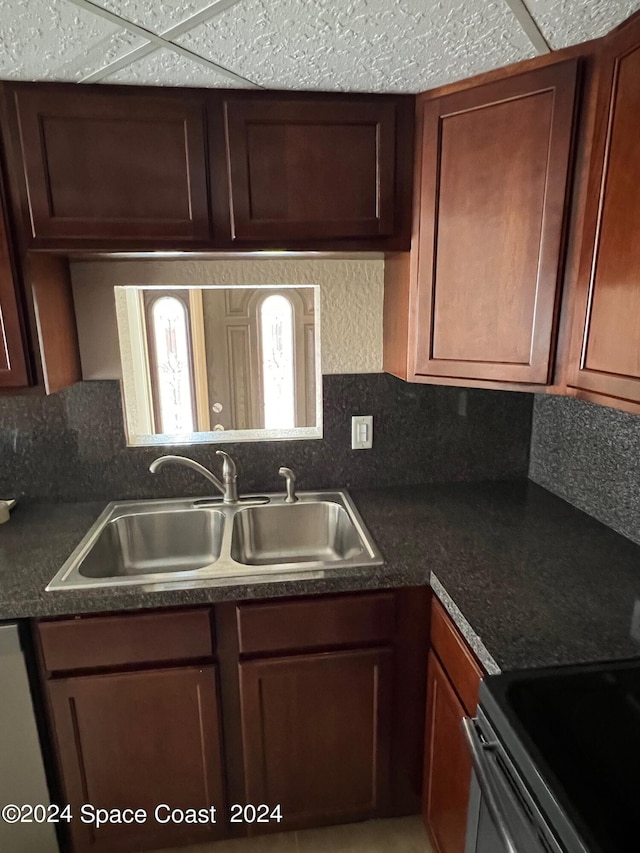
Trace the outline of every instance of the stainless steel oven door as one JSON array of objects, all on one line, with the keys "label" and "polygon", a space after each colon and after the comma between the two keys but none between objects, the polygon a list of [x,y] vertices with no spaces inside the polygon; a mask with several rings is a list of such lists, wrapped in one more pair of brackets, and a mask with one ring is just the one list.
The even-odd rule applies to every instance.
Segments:
[{"label": "stainless steel oven door", "polygon": [[481,718],[464,718],[463,726],[472,757],[473,767],[465,853],[564,853],[504,749],[495,736],[486,720]]}]

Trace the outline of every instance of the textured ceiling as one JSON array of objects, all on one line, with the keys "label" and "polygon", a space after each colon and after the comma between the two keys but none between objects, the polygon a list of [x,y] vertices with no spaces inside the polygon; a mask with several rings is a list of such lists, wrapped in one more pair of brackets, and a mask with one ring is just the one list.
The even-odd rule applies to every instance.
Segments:
[{"label": "textured ceiling", "polygon": [[590,0],[527,0],[527,6],[545,35],[550,46],[555,49],[581,42],[604,35],[640,8],[640,0],[601,0],[594,2]]},{"label": "textured ceiling", "polygon": [[255,86],[292,89],[415,92],[535,55],[537,51],[529,37],[536,26],[552,49],[603,35],[640,7],[639,0],[164,0],[0,0],[0,79],[60,80],[138,84],[228,87]]}]

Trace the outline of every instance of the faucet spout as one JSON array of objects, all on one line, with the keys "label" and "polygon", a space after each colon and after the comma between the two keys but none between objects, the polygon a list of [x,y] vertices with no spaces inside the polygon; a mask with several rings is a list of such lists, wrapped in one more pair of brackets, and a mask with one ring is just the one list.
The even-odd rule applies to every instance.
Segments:
[{"label": "faucet spout", "polygon": [[168,463],[183,465],[199,473],[215,486],[218,491],[222,494],[224,503],[238,503],[237,480],[237,470],[235,464],[229,455],[220,450],[216,452],[225,457],[223,468],[223,477],[222,481],[208,469],[199,463],[187,457],[176,455],[166,455],[153,460],[149,467],[150,473],[155,473]]},{"label": "faucet spout", "polygon": [[216,455],[223,457],[223,491],[225,503],[238,503],[237,477],[237,468],[235,463],[229,454],[221,450],[217,450]]}]

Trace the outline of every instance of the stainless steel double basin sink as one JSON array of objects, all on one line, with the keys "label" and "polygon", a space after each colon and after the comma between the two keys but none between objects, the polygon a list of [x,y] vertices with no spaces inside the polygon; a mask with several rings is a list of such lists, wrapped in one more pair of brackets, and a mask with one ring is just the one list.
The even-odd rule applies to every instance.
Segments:
[{"label": "stainless steel double basin sink", "polygon": [[296,503],[286,503],[284,494],[244,498],[236,504],[225,504],[215,499],[189,499],[116,502],[108,505],[84,538],[47,587],[47,591],[149,584],[173,585],[219,579],[248,577],[263,573],[291,575],[339,568],[381,565],[382,558],[348,494],[343,491],[301,492]]}]

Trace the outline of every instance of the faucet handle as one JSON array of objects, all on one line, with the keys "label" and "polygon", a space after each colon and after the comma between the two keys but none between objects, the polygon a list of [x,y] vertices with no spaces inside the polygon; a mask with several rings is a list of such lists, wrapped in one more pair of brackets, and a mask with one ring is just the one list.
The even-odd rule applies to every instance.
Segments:
[{"label": "faucet handle", "polygon": [[278,474],[286,479],[286,493],[285,503],[294,503],[299,500],[295,494],[295,483],[296,477],[295,473],[291,468],[285,467],[280,467]]},{"label": "faucet handle", "polygon": [[231,456],[226,452],[221,450],[217,450],[215,454],[223,457],[223,477],[237,477],[237,468],[235,463]]}]

